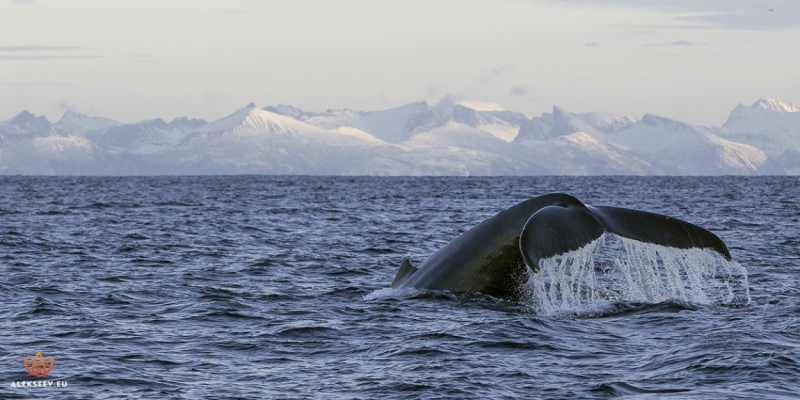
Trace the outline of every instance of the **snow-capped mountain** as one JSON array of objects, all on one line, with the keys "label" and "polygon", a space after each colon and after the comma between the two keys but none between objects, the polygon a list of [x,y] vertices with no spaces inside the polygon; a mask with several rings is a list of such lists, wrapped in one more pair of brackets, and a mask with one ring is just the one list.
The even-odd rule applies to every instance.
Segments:
[{"label": "snow-capped mountain", "polygon": [[0,174],[44,174],[48,175],[59,174],[96,174],[104,170],[103,165],[102,154],[96,145],[86,138],[73,134],[59,126],[52,124],[47,118],[35,116],[27,111],[24,111],[12,119],[0,125]]},{"label": "snow-capped mountain", "polygon": [[792,103],[786,103],[782,102],[772,99],[760,99],[750,108],[757,108],[778,112],[800,112],[800,107]]},{"label": "snow-capped mountain", "polygon": [[370,141],[366,137],[362,139],[358,138],[352,134],[337,132],[333,130],[323,129],[296,119],[255,107],[252,103],[228,116],[207,124],[195,130],[195,132],[189,139],[194,140],[198,137],[205,136],[223,135],[230,139],[246,137],[267,138],[274,142],[292,138],[292,141],[308,141],[318,143],[357,144],[363,144]]},{"label": "snow-capped mountain", "polygon": [[526,121],[521,125],[519,133],[514,142],[520,146],[524,146],[544,165],[550,166],[550,171],[570,171],[566,174],[576,175],[599,174],[606,175],[629,174],[665,174],[662,169],[632,152],[605,143],[604,132],[597,128],[593,124],[608,130],[613,130],[607,127],[614,121],[634,121],[626,117],[619,117],[601,113],[579,114],[569,114],[555,105],[552,113],[545,113],[540,116]]},{"label": "snow-capped mountain", "polygon": [[788,173],[795,175],[800,173],[800,108],[794,104],[784,103],[769,99],[760,99],[750,107],[740,104],[732,111],[727,120],[717,132],[718,135],[729,140],[750,145],[762,150],[779,164]]},{"label": "snow-capped mountain", "polygon": [[779,174],[783,171],[762,151],[752,146],[727,140],[716,135],[706,128],[689,125],[679,121],[647,114],[638,122],[610,134],[605,134],[606,141],[620,148],[635,152],[665,167],[667,173],[675,175],[740,175],[763,174]]},{"label": "snow-capped mountain", "polygon": [[591,134],[610,133],[615,132],[637,122],[634,118],[623,116],[617,116],[612,114],[595,112],[590,113],[568,114],[555,105],[552,113],[544,113],[539,117],[534,118],[522,122],[520,127],[519,134],[515,139],[516,141],[539,140],[557,137],[576,132],[585,132]]},{"label": "snow-capped mountain", "polygon": [[[158,152],[166,146],[175,146],[190,133],[209,124],[203,120],[180,117],[168,123],[161,119],[147,120],[130,124],[122,124],[114,123],[104,129],[97,129],[85,130],[83,135],[99,145],[114,153],[127,152],[139,154]],[[83,120],[95,121],[95,126],[109,121],[102,119],[89,117]]]},{"label": "snow-capped mountain", "polygon": [[0,124],[0,174],[82,174],[89,175],[218,174],[431,175],[715,175],[800,174],[800,112],[795,105],[762,99],[750,107],[738,105],[723,127],[696,126],[650,114],[639,119],[602,113],[571,113],[557,107],[533,119],[494,104],[457,101],[447,98],[434,105],[419,102],[379,111],[331,110],[315,113],[284,104],[261,109],[251,104],[212,122],[182,117],[169,122],[159,119],[124,124],[108,119],[67,112],[56,124],[25,111]]},{"label": "snow-capped mountain", "polygon": [[109,128],[123,125],[122,123],[106,118],[88,116],[71,111],[67,111],[63,115],[61,119],[54,124],[63,130],[71,132],[80,135],[84,135],[88,132],[109,129]]},{"label": "snow-capped mountain", "polygon": [[53,126],[47,118],[43,116],[38,117],[27,111],[23,111],[13,118],[0,124],[0,142],[7,141],[21,140],[35,136],[40,136],[54,133]]},{"label": "snow-capped mountain", "polygon": [[268,110],[287,116],[292,117],[322,129],[333,130],[344,127],[351,127],[369,134],[387,143],[398,143],[411,136],[418,119],[429,109],[426,103],[422,102],[407,105],[388,110],[364,112],[346,109],[340,110],[331,110],[321,113],[308,113],[290,106],[267,107]]},{"label": "snow-capped mountain", "polygon": [[509,142],[517,135],[520,125],[526,118],[523,114],[505,110],[498,105],[483,103],[457,102],[450,98],[446,98],[432,107],[425,102],[418,102],[387,110],[365,112],[349,110],[329,110],[323,113],[309,113],[290,106],[282,105],[265,108],[267,110],[298,119],[318,127],[331,130],[343,127],[352,127],[365,132],[388,143],[399,143],[417,134],[430,131],[451,121],[482,130]]},{"label": "snow-capped mountain", "polygon": [[[571,138],[571,143],[581,143],[584,148],[593,152],[606,154],[608,160],[617,160],[616,164],[611,163],[606,166],[627,169],[636,164],[640,172],[655,174],[690,175],[711,175],[730,174],[739,175],[762,174],[781,174],[782,170],[762,151],[754,147],[726,140],[714,134],[709,129],[690,125],[679,121],[647,114],[639,121],[625,117],[616,117],[601,113],[570,114],[555,106],[553,112],[531,120],[522,126],[516,142],[544,141],[559,138],[564,142]],[[585,137],[573,135],[583,133]]]},{"label": "snow-capped mountain", "polygon": [[289,117],[249,105],[228,116],[208,124],[187,136],[169,152],[183,169],[208,173],[221,169],[231,173],[255,173],[324,174],[331,171],[331,164],[338,169],[352,162],[351,169],[366,161],[365,156],[374,148],[384,144],[368,134],[337,130],[326,130]]}]

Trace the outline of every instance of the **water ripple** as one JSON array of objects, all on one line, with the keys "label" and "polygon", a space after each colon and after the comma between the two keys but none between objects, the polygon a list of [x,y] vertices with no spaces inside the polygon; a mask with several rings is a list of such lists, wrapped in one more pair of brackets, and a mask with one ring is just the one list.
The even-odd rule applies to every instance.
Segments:
[{"label": "water ripple", "polygon": [[[800,181],[794,177],[723,178],[567,177],[423,178],[238,176],[234,177],[0,177],[0,340],[0,398],[375,398],[398,399],[437,398],[791,398],[796,396],[800,364],[800,253],[798,249]],[[387,288],[404,257],[416,264],[468,228],[527,197],[554,191],[567,191],[588,202],[651,210],[689,220],[719,233],[748,274],[750,302],[608,299],[547,316],[525,299],[500,299],[480,294]],[[30,380],[20,364],[38,351],[57,361],[47,379],[67,381],[69,387],[56,389],[11,388],[11,382]]]}]

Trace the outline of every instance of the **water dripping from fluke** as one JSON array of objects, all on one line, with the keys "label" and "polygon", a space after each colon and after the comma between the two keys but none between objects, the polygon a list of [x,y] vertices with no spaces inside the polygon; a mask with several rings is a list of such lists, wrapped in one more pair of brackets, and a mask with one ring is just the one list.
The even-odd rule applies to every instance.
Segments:
[{"label": "water dripping from fluke", "polygon": [[621,303],[655,304],[666,302],[699,305],[723,305],[750,304],[746,269],[737,262],[727,260],[714,251],[695,248],[681,249],[640,242],[607,233],[584,247],[564,254],[541,260],[538,273],[529,272],[530,276],[523,290],[522,300],[531,304],[538,314],[593,314]]}]

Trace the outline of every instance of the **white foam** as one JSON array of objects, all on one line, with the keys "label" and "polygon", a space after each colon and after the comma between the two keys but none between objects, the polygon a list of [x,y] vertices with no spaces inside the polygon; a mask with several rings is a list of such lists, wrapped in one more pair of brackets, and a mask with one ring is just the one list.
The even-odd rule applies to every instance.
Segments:
[{"label": "white foam", "polygon": [[615,302],[656,303],[670,301],[704,305],[717,304],[728,304],[738,300],[750,302],[747,281],[747,270],[735,261],[728,261],[714,251],[698,249],[679,249],[640,242],[611,235],[605,235],[581,249],[540,261],[539,273],[531,274],[526,286],[526,298],[540,314],[583,313],[592,313]]},{"label": "white foam", "polygon": [[390,298],[404,298],[418,296],[428,292],[424,290],[408,287],[404,288],[386,288],[378,289],[364,296],[364,300],[370,300]]}]

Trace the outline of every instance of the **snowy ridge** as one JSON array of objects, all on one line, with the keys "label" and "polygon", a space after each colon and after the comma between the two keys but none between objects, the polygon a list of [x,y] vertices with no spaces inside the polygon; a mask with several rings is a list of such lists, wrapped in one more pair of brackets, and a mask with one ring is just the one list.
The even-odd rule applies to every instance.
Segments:
[{"label": "snowy ridge", "polygon": [[230,137],[238,135],[242,137],[249,135],[254,136],[269,136],[273,141],[286,139],[292,137],[298,140],[356,145],[362,142],[381,142],[364,131],[360,134],[353,131],[343,130],[326,130],[289,117],[251,106],[238,110],[230,116],[221,119],[204,126],[202,131],[206,133],[222,133]]},{"label": "snowy ridge", "polygon": [[796,105],[792,103],[786,103],[771,99],[760,99],[751,107],[756,108],[760,108],[762,109],[780,112],[800,112],[800,108]]},{"label": "snowy ridge", "polygon": [[63,129],[80,135],[84,135],[88,132],[107,129],[116,126],[120,126],[124,124],[107,118],[95,117],[91,117],[71,111],[67,111],[55,125]]},{"label": "snowy ridge", "polygon": [[493,103],[467,102],[446,98],[436,104],[417,102],[386,110],[360,111],[346,109],[312,112],[284,104],[260,108],[250,104],[212,122],[182,117],[168,123],[160,119],[125,124],[108,119],[67,112],[56,124],[26,111],[0,123],[0,174],[139,175],[164,174],[240,174],[407,175],[727,175],[800,174],[800,110],[793,104],[763,98],[750,106],[738,105],[722,127],[697,126],[647,113],[640,119],[604,113],[571,113],[554,105],[552,112],[531,118]]},{"label": "snowy ridge", "polygon": [[615,132],[639,121],[638,120],[625,116],[618,116],[613,114],[593,112],[594,113],[587,113],[575,114],[576,117],[596,129],[602,132],[609,133]]},{"label": "snowy ridge", "polygon": [[784,169],[787,174],[800,175],[800,109],[794,104],[781,102],[769,99],[760,99],[750,107],[740,104],[732,111],[727,120],[715,133],[719,136],[729,140],[750,145],[761,150]]},{"label": "snowy ridge", "polygon": [[[347,126],[360,130],[388,143],[398,143],[408,138],[411,134],[410,126],[417,117],[429,108],[425,102],[418,102],[388,110],[365,112],[354,111],[346,109],[342,110],[329,110],[323,113],[307,113],[293,107],[290,110],[287,106],[266,108],[271,109],[281,113],[288,112],[298,116],[300,120],[309,124],[323,129],[332,130]],[[282,114],[287,116],[291,114]]]},{"label": "snowy ridge", "polygon": [[457,101],[456,104],[476,111],[507,111],[503,107],[497,104],[488,102],[477,102],[461,101]]}]

